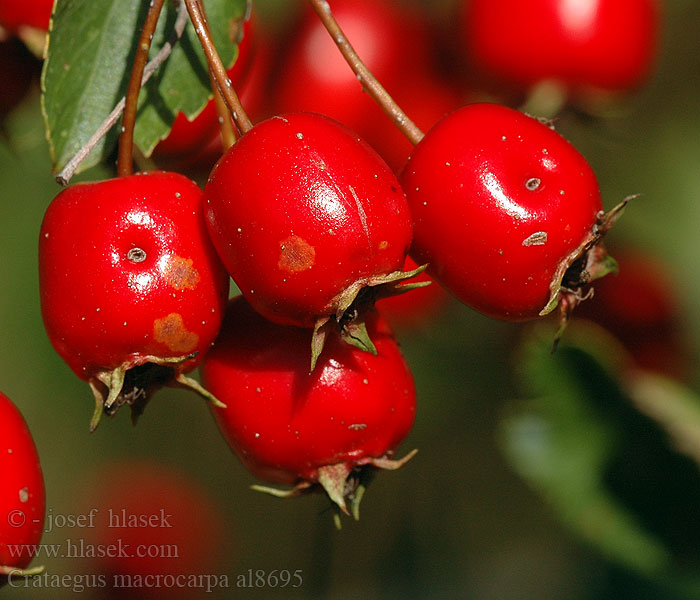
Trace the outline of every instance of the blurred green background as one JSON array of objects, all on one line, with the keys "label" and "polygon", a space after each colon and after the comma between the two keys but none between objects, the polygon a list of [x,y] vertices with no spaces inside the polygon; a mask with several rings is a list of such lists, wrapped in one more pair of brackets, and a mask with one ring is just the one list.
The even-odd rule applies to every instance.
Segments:
[{"label": "blurred green background", "polygon": [[[398,336],[416,377],[419,404],[415,428],[401,450],[421,449],[403,469],[377,477],[363,501],[361,521],[345,520],[342,531],[335,531],[325,499],[318,495],[283,502],[247,489],[254,482],[223,442],[205,404],[187,393],[167,389],[158,393],[135,428],[124,411],[104,421],[95,434],[87,433],[93,402],[89,387],[74,376],[51,348],[41,324],[37,281],[37,237],[44,209],[59,189],[52,178],[37,89],[5,122],[6,134],[0,144],[0,389],[20,407],[35,437],[46,481],[48,509],[54,514],[76,514],[88,509],[90,485],[109,479],[108,463],[148,457],[183,472],[212,496],[224,516],[220,526],[229,543],[222,561],[217,548],[212,548],[211,573],[229,575],[230,588],[191,597],[316,598],[547,599],[551,600],[700,598],[700,570],[700,505],[682,499],[697,499],[697,467],[674,454],[664,433],[627,406],[613,377],[586,350],[576,346],[577,332],[555,357],[531,338],[531,327],[493,322],[454,302],[422,327],[398,327]],[[693,354],[689,387],[700,392],[700,372],[695,356],[700,345],[700,34],[700,1],[668,0],[664,15],[663,38],[657,67],[649,84],[604,120],[564,117],[557,128],[582,151],[598,175],[607,209],[629,194],[639,194],[613,232],[615,243],[648,249],[667,263],[681,306],[684,329]],[[569,405],[595,406],[595,420],[576,416],[563,443],[540,452],[595,449],[600,439],[615,439],[617,452],[608,490],[625,517],[653,534],[668,561],[667,568],[635,559],[646,541],[620,535],[621,551],[606,549],[595,533],[620,523],[605,511],[590,514],[588,536],[567,509],[567,500],[528,484],[512,466],[534,458],[503,439],[514,423],[524,449],[537,444],[538,429],[517,421],[517,400],[540,394]],[[236,588],[237,577],[251,570],[301,570],[304,584],[296,589]],[[294,9],[290,0],[257,0],[262,20],[281,36]],[[67,587],[30,588],[0,590],[9,598],[72,597],[76,592]],[[43,561],[51,574],[86,573],[82,560],[63,558]],[[450,1],[421,4],[438,19],[449,18]],[[58,544],[79,533],[59,528],[45,535],[43,542]],[[650,472],[630,459],[645,455],[666,457]],[[572,486],[587,464],[570,461]],[[83,176],[95,179],[112,175],[98,168]],[[598,374],[598,388],[581,390]],[[659,527],[671,511],[675,525]],[[524,339],[530,340],[526,356],[520,350]]]}]

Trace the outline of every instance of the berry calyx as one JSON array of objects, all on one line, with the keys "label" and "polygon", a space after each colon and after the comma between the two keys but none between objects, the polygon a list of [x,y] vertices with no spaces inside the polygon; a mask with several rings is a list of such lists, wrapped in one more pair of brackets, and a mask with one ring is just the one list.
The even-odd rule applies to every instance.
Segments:
[{"label": "berry calyx", "polygon": [[[411,283],[423,283],[420,289],[416,289],[409,294],[402,294],[379,300],[378,307],[387,318],[393,326],[404,328],[420,327],[435,319],[445,309],[449,302],[450,295],[425,272],[422,272],[413,279]],[[415,261],[408,256],[404,268],[408,271],[417,268]]]},{"label": "berry calyx", "polygon": [[687,380],[692,370],[692,356],[681,307],[679,286],[672,276],[670,267],[658,256],[645,249],[624,246],[615,250],[615,257],[619,265],[619,272],[611,277],[607,277],[595,285],[595,302],[587,302],[578,309],[577,317],[591,320],[602,326],[619,340],[629,353],[638,368],[659,372],[682,381]]}]

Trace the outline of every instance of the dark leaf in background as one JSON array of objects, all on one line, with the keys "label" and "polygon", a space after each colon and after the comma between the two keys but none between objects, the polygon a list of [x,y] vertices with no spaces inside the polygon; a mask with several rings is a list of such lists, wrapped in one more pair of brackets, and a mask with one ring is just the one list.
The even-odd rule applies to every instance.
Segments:
[{"label": "dark leaf in background", "polygon": [[[659,376],[627,371],[628,359],[612,337],[592,324],[579,323],[568,331],[561,346],[551,355],[551,333],[546,328],[532,332],[521,350],[519,367],[524,391],[530,399],[514,404],[502,423],[502,446],[512,466],[547,500],[565,524],[608,558],[654,580],[687,590],[700,590],[689,582],[698,576],[700,561],[700,473],[695,459],[700,441],[700,400],[688,390]],[[644,414],[637,409],[643,404]]]}]

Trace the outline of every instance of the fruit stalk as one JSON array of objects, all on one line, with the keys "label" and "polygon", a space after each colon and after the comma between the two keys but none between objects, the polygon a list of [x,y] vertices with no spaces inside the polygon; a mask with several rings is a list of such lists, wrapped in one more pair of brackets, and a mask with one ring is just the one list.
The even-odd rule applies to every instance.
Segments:
[{"label": "fruit stalk", "polygon": [[119,176],[124,177],[133,174],[133,136],[138,105],[138,98],[147,61],[153,37],[162,8],[165,0],[152,0],[140,36],[132,68],[131,75],[127,91],[121,130],[117,163],[117,171]]},{"label": "fruit stalk", "polygon": [[[225,150],[232,146],[235,142],[237,137],[237,131],[231,119],[227,104],[216,83],[214,72],[209,68],[209,75],[213,96],[220,123],[219,127],[223,149]],[[238,29],[236,35],[237,43],[240,43],[240,36],[243,32],[243,22],[250,18],[250,14],[252,10],[252,0],[247,0],[246,9],[243,19],[239,20],[237,25]],[[237,62],[241,60],[240,47],[237,60]]]},{"label": "fruit stalk", "polygon": [[237,94],[233,88],[225,68],[211,39],[204,12],[199,0],[185,0],[188,12],[205,54],[211,72],[216,82],[216,86],[221,94],[236,125],[240,132],[244,133],[251,129],[253,125],[246,113]]},{"label": "fruit stalk", "polygon": [[350,67],[371,98],[375,101],[396,126],[414,146],[423,138],[424,134],[421,130],[406,114],[385,89],[363,62],[352,46],[332,14],[330,4],[325,0],[309,0],[309,2]]},{"label": "fruit stalk", "polygon": [[213,73],[210,68],[209,72],[210,82],[212,89],[214,101],[219,119],[219,127],[223,150],[230,148],[235,143],[237,136],[237,132],[231,120],[229,111],[225,100],[219,90]]}]

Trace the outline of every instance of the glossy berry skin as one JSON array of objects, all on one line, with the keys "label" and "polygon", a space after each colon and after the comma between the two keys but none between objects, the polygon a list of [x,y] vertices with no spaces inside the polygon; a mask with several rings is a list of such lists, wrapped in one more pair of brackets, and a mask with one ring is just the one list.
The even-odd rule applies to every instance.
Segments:
[{"label": "glossy berry skin", "polygon": [[89,556],[90,568],[104,575],[110,598],[193,598],[192,587],[177,585],[144,585],[144,581],[168,581],[161,578],[180,578],[220,572],[222,559],[227,556],[226,517],[207,489],[186,473],[168,464],[154,460],[123,458],[117,462],[100,464],[100,470],[91,474],[89,486],[81,496],[89,501],[82,513],[88,514],[95,509],[93,527],[83,529],[86,542],[97,548],[124,548],[126,552],[103,552],[101,556]]},{"label": "glossy berry skin", "polygon": [[28,26],[44,30],[48,30],[54,0],[0,0],[0,25],[10,31],[14,31],[23,26]]},{"label": "glossy berry skin", "polygon": [[24,420],[18,409],[4,394],[0,393],[0,472],[2,472],[2,484],[0,488],[0,586],[7,582],[6,576],[14,569],[26,569],[33,558],[27,548],[22,549],[19,556],[10,552],[8,545],[14,544],[31,546],[39,543],[42,535],[45,511],[45,491],[43,477],[35,444]]},{"label": "glossy berry skin", "polygon": [[211,237],[221,258],[244,295],[259,313],[277,323],[312,328],[319,318],[337,313],[340,296],[353,289],[357,291],[371,279],[400,271],[411,239],[411,219],[403,192],[393,172],[371,147],[342,125],[322,115],[311,113],[294,113],[262,121],[239,139],[215,165],[205,189],[206,215]]},{"label": "glossy berry skin", "polygon": [[527,88],[543,80],[555,80],[572,90],[592,88],[623,93],[638,86],[647,78],[655,56],[659,23],[659,0],[536,0],[525,2],[518,0],[470,0],[465,2],[462,17],[462,38],[468,55],[473,63],[488,76],[515,87]]},{"label": "glossy berry skin", "polygon": [[242,297],[238,297],[230,302],[220,337],[202,365],[202,376],[207,386],[227,404],[226,409],[212,409],[225,439],[249,471],[263,480],[279,483],[317,482],[321,468],[341,464],[350,469],[391,453],[412,428],[415,412],[415,391],[411,374],[386,321],[374,311],[368,316],[367,325],[378,351],[376,357],[346,344],[337,336],[331,336],[315,371],[309,375],[307,355],[308,337],[304,329],[275,325],[257,315]]},{"label": "glossy berry skin", "polygon": [[548,304],[561,279],[560,268],[571,264],[579,254],[581,245],[591,237],[602,211],[601,197],[594,173],[582,155],[560,135],[535,119],[500,105],[482,103],[468,105],[446,117],[430,130],[414,150],[401,176],[414,219],[414,241],[410,255],[420,264],[429,263],[428,272],[465,304],[493,318],[514,321],[536,318]]},{"label": "glossy berry skin", "polygon": [[126,371],[145,363],[171,362],[176,374],[191,370],[198,364],[218,333],[228,294],[229,279],[208,239],[203,216],[201,191],[192,181],[175,173],[154,172],[91,183],[80,183],[67,188],[57,195],[48,208],[41,227],[39,250],[39,277],[42,313],[48,336],[58,353],[81,379],[92,382],[117,368]]}]

